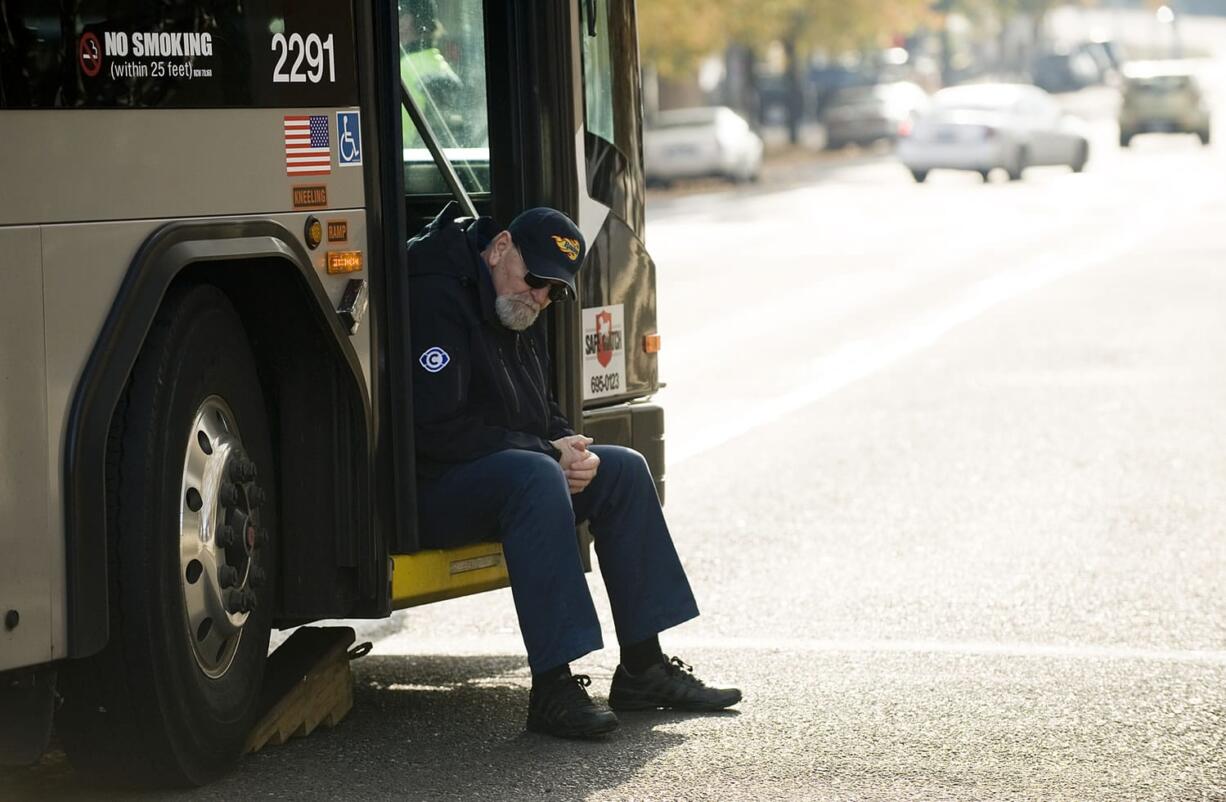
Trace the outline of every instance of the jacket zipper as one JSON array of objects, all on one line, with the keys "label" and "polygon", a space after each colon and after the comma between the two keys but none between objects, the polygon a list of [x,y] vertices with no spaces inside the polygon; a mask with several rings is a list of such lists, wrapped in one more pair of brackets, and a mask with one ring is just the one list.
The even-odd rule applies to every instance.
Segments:
[{"label": "jacket zipper", "polygon": [[517,412],[521,409],[520,401],[517,389],[505,360],[502,347],[499,345],[497,348],[499,361],[501,366],[509,388],[515,411]]},{"label": "jacket zipper", "polygon": [[540,392],[544,417],[545,431],[548,433],[551,414],[550,407],[547,395],[546,380],[542,364],[537,353],[533,339],[522,335],[517,335],[527,340],[528,345],[528,349],[531,353],[536,369],[537,375],[540,381],[538,385]]}]

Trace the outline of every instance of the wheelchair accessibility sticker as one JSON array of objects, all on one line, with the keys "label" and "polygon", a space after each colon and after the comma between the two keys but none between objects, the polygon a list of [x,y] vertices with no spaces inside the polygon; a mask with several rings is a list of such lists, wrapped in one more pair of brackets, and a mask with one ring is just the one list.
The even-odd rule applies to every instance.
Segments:
[{"label": "wheelchair accessibility sticker", "polygon": [[360,113],[357,109],[350,111],[337,111],[337,118],[338,166],[362,166],[362,157],[360,127]]}]

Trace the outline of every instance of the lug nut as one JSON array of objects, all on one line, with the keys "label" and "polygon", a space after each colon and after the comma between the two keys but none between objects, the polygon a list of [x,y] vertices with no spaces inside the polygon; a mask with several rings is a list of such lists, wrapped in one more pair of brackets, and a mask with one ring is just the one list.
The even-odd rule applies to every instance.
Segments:
[{"label": "lug nut", "polygon": [[232,507],[237,505],[239,500],[239,494],[237,486],[230,482],[223,483],[219,493],[219,499],[224,506]]},{"label": "lug nut", "polygon": [[264,491],[258,486],[252,486],[248,493],[248,499],[253,507],[263,504],[266,499]]},{"label": "lug nut", "polygon": [[248,613],[255,609],[257,605],[258,599],[255,593],[250,590],[243,590],[241,596],[241,601],[240,603],[242,612]]},{"label": "lug nut", "polygon": [[258,566],[252,564],[248,577],[248,583],[251,588],[258,589],[264,585],[266,578],[265,572]]},{"label": "lug nut", "polygon": [[247,459],[241,457],[230,462],[228,468],[228,475],[231,481],[237,483],[247,482],[255,479],[257,473],[255,464]]},{"label": "lug nut", "polygon": [[236,614],[243,611],[242,606],[244,599],[242,592],[234,588],[230,588],[225,591],[224,596],[224,604],[228,613],[232,614]]},{"label": "lug nut", "polygon": [[257,548],[261,548],[267,544],[269,538],[267,529],[264,527],[259,527],[256,531],[254,546]]},{"label": "lug nut", "polygon": [[225,525],[219,528],[217,539],[218,544],[223,548],[232,548],[237,544],[234,527],[230,525]]},{"label": "lug nut", "polygon": [[228,565],[222,565],[218,571],[218,576],[219,584],[224,588],[228,588],[237,584],[239,579],[237,570],[233,567]]}]

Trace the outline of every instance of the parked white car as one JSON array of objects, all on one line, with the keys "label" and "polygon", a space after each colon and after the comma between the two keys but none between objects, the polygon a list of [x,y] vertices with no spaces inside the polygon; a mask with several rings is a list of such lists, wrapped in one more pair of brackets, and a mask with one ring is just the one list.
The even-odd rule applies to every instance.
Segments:
[{"label": "parked white car", "polygon": [[742,117],[728,107],[700,107],[659,112],[645,128],[643,140],[645,170],[648,181],[667,182],[675,179],[708,176],[721,176],[737,182],[755,180],[760,176],[763,154],[763,142]]},{"label": "parked white car", "polygon": [[909,133],[898,140],[897,154],[917,182],[923,182],[932,169],[952,169],[978,172],[986,182],[992,169],[1003,168],[1011,180],[1020,180],[1026,167],[1041,165],[1067,165],[1075,172],[1081,172],[1089,157],[1089,144],[1079,122],[1065,113],[1045,91],[1031,85],[986,83],[947,88],[936,93],[929,113],[919,118]]}]

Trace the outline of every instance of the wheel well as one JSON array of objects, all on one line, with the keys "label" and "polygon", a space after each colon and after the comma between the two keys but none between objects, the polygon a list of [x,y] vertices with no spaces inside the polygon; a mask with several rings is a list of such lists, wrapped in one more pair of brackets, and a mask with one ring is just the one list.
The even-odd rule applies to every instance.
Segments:
[{"label": "wheel well", "polygon": [[220,262],[203,262],[187,265],[175,278],[167,291],[183,285],[210,284],[223,291],[237,310],[256,359],[273,442],[280,527],[279,583],[275,618],[288,622],[314,618],[359,616],[370,603],[385,604],[376,589],[370,552],[375,543],[370,517],[370,447],[363,395],[346,363],[300,270],[285,258],[269,257]]},{"label": "wheel well", "polygon": [[65,525],[67,657],[86,657],[103,649],[109,636],[106,515],[105,454],[115,410],[168,289],[178,282],[207,282],[223,291],[233,302],[257,356],[282,473],[277,479],[285,512],[279,520],[292,546],[282,554],[282,569],[291,581],[281,586],[278,608],[282,617],[296,619],[386,613],[388,603],[386,547],[371,519],[371,435],[374,420],[360,363],[302,244],[281,224],[267,220],[171,223],[155,231],[137,250],[85,364],[70,403],[65,429],[62,473]]}]

